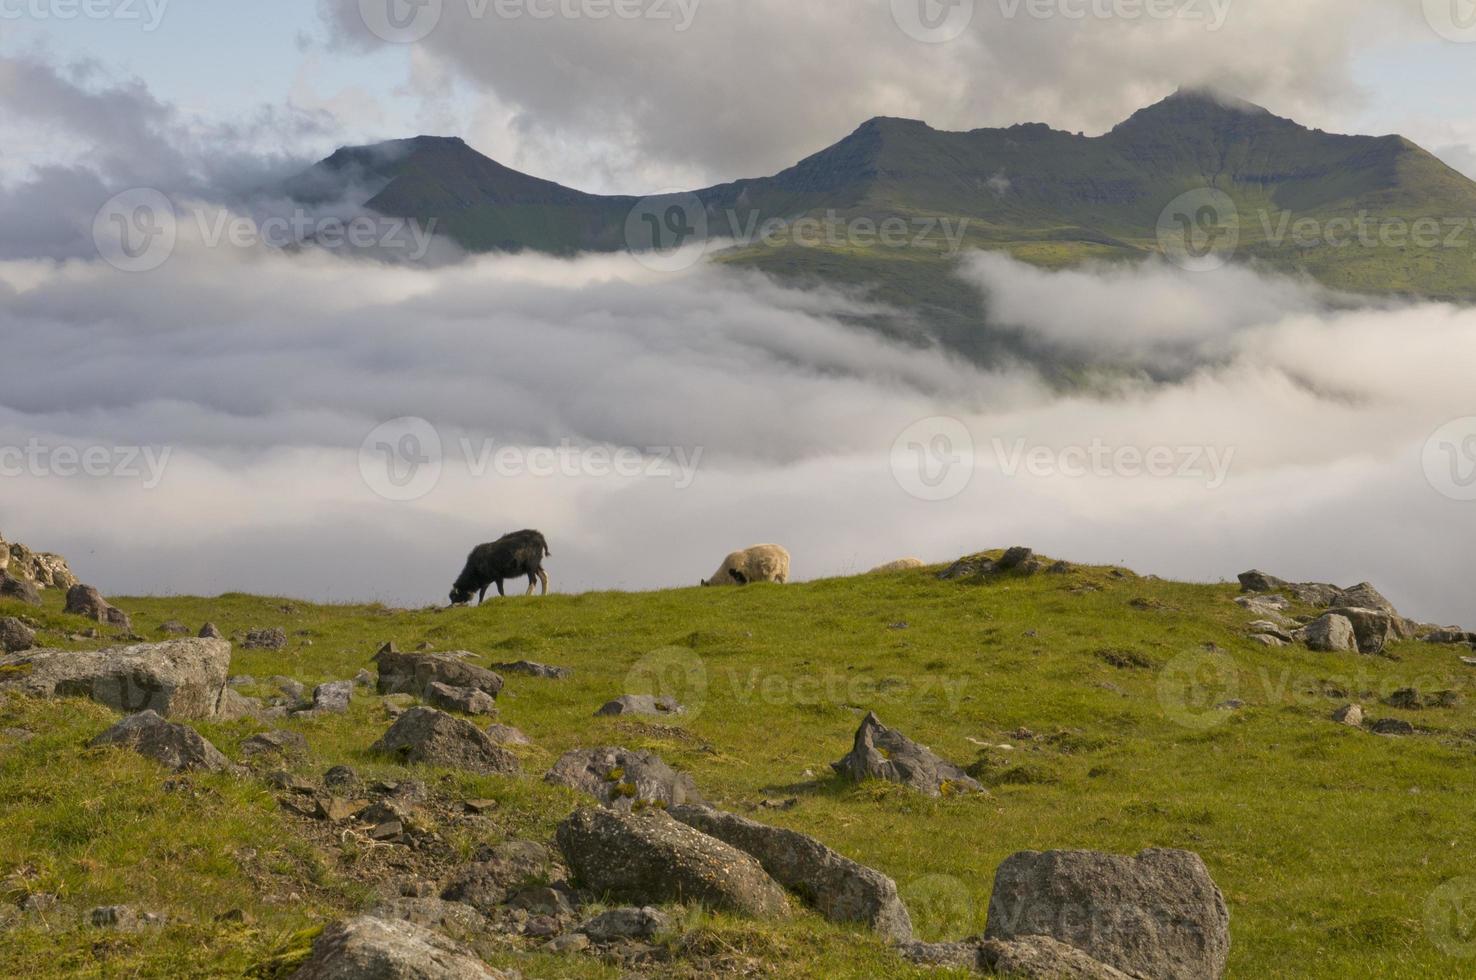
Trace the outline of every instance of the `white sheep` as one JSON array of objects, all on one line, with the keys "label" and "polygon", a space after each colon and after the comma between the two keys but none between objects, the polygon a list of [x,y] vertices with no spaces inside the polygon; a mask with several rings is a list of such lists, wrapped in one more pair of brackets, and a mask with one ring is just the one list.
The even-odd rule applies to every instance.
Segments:
[{"label": "white sheep", "polygon": [[892,573],[918,569],[925,567],[925,563],[920,559],[913,557],[909,557],[890,562],[873,568],[868,574]]},{"label": "white sheep", "polygon": [[767,582],[786,583],[789,574],[790,556],[786,549],[777,545],[767,544],[755,546],[729,554],[712,577],[701,582],[701,586],[744,585],[753,582]]}]

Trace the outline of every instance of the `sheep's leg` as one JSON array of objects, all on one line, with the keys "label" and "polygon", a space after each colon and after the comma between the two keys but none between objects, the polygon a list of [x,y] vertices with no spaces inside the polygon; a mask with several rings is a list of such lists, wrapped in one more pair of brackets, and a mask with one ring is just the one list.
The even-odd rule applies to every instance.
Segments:
[{"label": "sheep's leg", "polygon": [[540,569],[538,572],[542,587],[541,594],[546,595],[548,591],[549,576],[544,570]]},{"label": "sheep's leg", "polygon": [[536,580],[536,575],[530,572],[528,575],[528,586],[524,596],[531,596],[534,592]]},{"label": "sheep's leg", "polygon": [[487,589],[484,585],[479,592],[478,605],[484,604]]},{"label": "sheep's leg", "polygon": [[495,580],[498,595],[505,597],[504,584],[504,580],[500,578]]}]

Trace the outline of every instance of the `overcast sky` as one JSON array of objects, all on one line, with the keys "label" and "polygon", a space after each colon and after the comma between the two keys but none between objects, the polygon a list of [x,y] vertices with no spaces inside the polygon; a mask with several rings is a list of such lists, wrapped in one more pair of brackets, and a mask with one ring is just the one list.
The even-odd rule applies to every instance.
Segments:
[{"label": "overcast sky", "polygon": [[[1431,304],[1342,309],[1313,287],[1230,268],[1198,275],[1164,265],[1045,273],[997,256],[969,256],[958,273],[1040,348],[1179,378],[1164,385],[1118,379],[1062,396],[1025,367],[977,368],[938,352],[896,348],[837,319],[869,310],[856,298],[787,288],[703,264],[661,275],[624,256],[568,260],[497,256],[402,269],[219,240],[222,223],[257,211],[256,189],[340,144],[426,132],[456,135],[518,168],[593,190],[646,191],[777,171],[877,114],[910,115],[950,129],[1036,120],[1095,134],[1183,84],[1211,83],[1327,130],[1404,133],[1473,170],[1468,102],[1475,50],[1419,2],[1203,0],[1162,20],[1130,15],[1139,7],[980,0],[933,39],[905,2],[730,0],[621,6],[641,17],[532,17],[547,7],[446,0],[425,36],[398,42],[371,1],[137,3],[108,20],[59,19],[56,3],[0,7],[0,450],[35,450],[44,462],[0,479],[0,533],[70,557],[84,577],[113,593],[255,591],[328,599],[442,600],[470,545],[524,525],[548,532],[556,589],[695,585],[729,549],[771,539],[790,546],[799,578],[849,573],[909,554],[941,562],[978,549],[1024,543],[1069,560],[1122,562],[1147,572],[1214,582],[1257,564],[1285,577],[1378,584],[1412,616],[1476,626],[1469,556],[1449,542],[1469,539],[1476,513],[1439,454],[1476,433],[1441,428],[1475,412],[1468,371],[1476,359],[1476,312]],[[128,273],[100,258],[90,232],[97,206],[119,188],[165,186],[183,202],[175,247],[160,267]],[[909,454],[942,441],[963,466],[920,480]],[[98,475],[65,477],[58,448],[107,450]],[[1172,473],[1147,474],[1117,452],[1166,452]]]}]

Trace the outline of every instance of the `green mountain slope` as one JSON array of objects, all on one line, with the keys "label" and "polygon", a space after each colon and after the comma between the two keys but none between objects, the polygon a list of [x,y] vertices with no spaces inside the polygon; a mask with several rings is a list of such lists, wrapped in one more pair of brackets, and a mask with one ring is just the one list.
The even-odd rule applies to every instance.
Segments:
[{"label": "green mountain slope", "polygon": [[[1189,848],[1203,857],[1231,909],[1230,977],[1428,977],[1465,975],[1470,932],[1442,894],[1470,899],[1476,678],[1455,647],[1406,640],[1377,656],[1261,646],[1247,636],[1256,614],[1235,604],[1236,586],[1173,583],[1106,568],[1078,567],[1063,575],[940,582],[933,569],[777,586],[508,598],[480,608],[397,610],[376,606],[329,606],[246,595],[117,599],[139,634],[159,638],[167,621],[216,622],[227,636],[278,626],[291,638],[282,651],[235,648],[230,671],[246,696],[275,694],[277,674],[311,687],[373,669],[379,644],[471,651],[478,665],[526,659],[573,669],[563,681],[508,674],[498,720],[526,732],[521,776],[486,776],[402,763],[369,749],[391,724],[381,697],[357,688],[347,713],[191,724],[249,772],[179,775],[130,752],[86,746],[118,716],[86,700],[44,701],[0,693],[0,976],[290,976],[320,925],[380,904],[407,881],[445,882],[484,848],[513,838],[546,842],[581,798],[540,778],[565,750],[610,744],[659,753],[718,806],[806,833],[895,879],[923,939],[957,939],[984,929],[995,868],[1015,850],[1081,847],[1128,854],[1153,846]],[[787,922],[766,922],[672,908],[676,932],[659,940],[660,958],[625,967],[588,953],[545,953],[546,939],[482,930],[471,941],[493,964],[533,977],[961,977],[908,968],[876,935],[800,910]],[[845,753],[866,710],[973,772],[991,794],[930,799],[891,784],[842,782],[827,765]],[[422,844],[375,843],[361,821],[306,817],[313,796],[282,787],[281,769],[320,793],[326,769],[347,764],[364,785],[423,780],[429,797],[412,811]],[[54,589],[40,608],[0,598],[0,616],[26,617],[49,648],[97,648],[118,640],[80,634],[100,624],[65,613]],[[674,682],[689,714],[655,719],[594,717],[595,707],[655,676]],[[166,916],[163,924],[135,932],[98,929],[79,921],[88,908],[121,903]],[[1333,710],[1352,699],[1373,719],[1406,719],[1418,733],[1386,738],[1331,721]],[[301,735],[305,747],[282,758],[245,751],[251,736],[273,728]],[[1406,688],[1458,694],[1422,711],[1384,706],[1380,700]],[[654,652],[676,672],[632,672]]]},{"label": "green mountain slope", "polygon": [[[754,267],[777,275],[869,286],[880,298],[922,315],[913,324],[893,324],[898,331],[916,330],[983,358],[997,350],[1001,337],[982,328],[988,316],[972,289],[947,282],[959,249],[1000,249],[1033,264],[1054,268],[1090,260],[1139,260],[1175,249],[1176,199],[1189,192],[1221,192],[1207,218],[1194,198],[1187,212],[1192,243],[1215,247],[1222,258],[1310,276],[1332,288],[1358,293],[1469,300],[1476,294],[1476,184],[1401,136],[1345,136],[1309,129],[1260,108],[1200,91],[1181,91],[1094,138],[1033,124],[945,133],[914,120],[874,118],[837,143],[771,177],[742,180],[642,204],[637,198],[586,194],[508,170],[456,140],[427,137],[340,151],[299,179],[308,186],[342,184],[352,175],[375,186],[367,206],[384,214],[438,220],[438,228],[471,250],[530,249],[561,254],[674,244],[669,232],[654,240],[634,210],[682,209],[676,226],[738,241],[716,253],[719,261]],[[890,220],[906,233],[882,239],[876,227]],[[802,218],[821,223],[825,233],[804,233]]]}]

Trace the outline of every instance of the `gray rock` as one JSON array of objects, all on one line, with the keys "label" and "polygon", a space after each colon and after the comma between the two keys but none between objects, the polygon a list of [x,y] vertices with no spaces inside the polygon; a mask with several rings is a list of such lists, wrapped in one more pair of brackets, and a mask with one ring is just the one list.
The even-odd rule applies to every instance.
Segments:
[{"label": "gray rock", "polygon": [[199,638],[216,639],[224,639],[224,635],[214,623],[206,622],[201,628],[197,635]]},{"label": "gray rock", "polygon": [[643,907],[624,907],[609,910],[596,916],[580,925],[577,931],[586,935],[595,942],[603,943],[627,940],[648,940],[671,931],[673,927],[672,919],[658,908],[647,906]]},{"label": "gray rock", "polygon": [[319,685],[314,690],[310,711],[315,714],[334,713],[344,713],[349,710],[354,685],[352,681],[335,681]]},{"label": "gray rock", "polygon": [[608,702],[595,712],[596,716],[642,715],[651,716],[676,715],[683,713],[684,709],[675,699],[669,696],[655,696],[647,694],[639,695],[624,695]]},{"label": "gray rock", "polygon": [[159,631],[166,634],[180,636],[186,635],[190,632],[189,628],[179,621],[167,621],[159,627]]},{"label": "gray rock", "polygon": [[1131,975],[1091,957],[1085,952],[1046,936],[1024,936],[1011,940],[985,940],[978,948],[979,958],[978,967],[988,972],[1031,980],[1133,980]]},{"label": "gray rock", "polygon": [[428,707],[415,707],[404,712],[381,739],[372,746],[374,751],[391,755],[406,764],[425,764],[459,769],[484,774],[511,774],[519,771],[519,762],[516,756],[496,744],[484,733],[467,721]]},{"label": "gray rock", "polygon": [[469,653],[459,652],[438,654],[422,653],[399,653],[383,648],[374,658],[378,671],[378,689],[380,694],[408,693],[423,698],[427,689],[433,683],[440,683],[451,687],[474,688],[496,699],[504,685],[503,679],[492,671],[465,662],[463,658],[473,656]]},{"label": "gray rock", "polygon": [[1358,607],[1337,606],[1329,609],[1328,614],[1334,616],[1340,616],[1348,620],[1353,628],[1359,652],[1371,655],[1381,653],[1389,641],[1397,637],[1394,625],[1394,617],[1382,610]]},{"label": "gray rock", "polygon": [[131,906],[121,905],[95,907],[87,913],[86,919],[94,928],[104,928],[127,932],[136,931],[142,927],[162,924],[163,920],[160,915],[149,913],[140,913]]},{"label": "gray rock", "polygon": [[288,640],[285,630],[279,627],[255,628],[249,630],[241,644],[243,649],[249,649],[279,651],[287,646]]},{"label": "gray rock", "polygon": [[272,754],[284,756],[305,754],[308,748],[306,740],[300,733],[283,730],[271,730],[252,735],[241,742],[241,750],[248,755]]},{"label": "gray rock", "polygon": [[267,681],[288,697],[296,701],[302,700],[306,690],[304,684],[291,678],[278,675],[271,678]]},{"label": "gray rock", "polygon": [[496,743],[502,745],[532,745],[531,740],[520,730],[512,726],[495,723],[489,726],[483,731]]},{"label": "gray rock", "polygon": [[677,772],[654,753],[632,751],[622,748],[603,747],[592,749],[577,749],[566,752],[544,776],[545,782],[564,786],[592,796],[605,807],[627,812],[638,806],[658,805],[662,806],[704,802],[689,774]]},{"label": "gray rock", "polygon": [[998,559],[991,559],[982,554],[972,555],[959,559],[937,575],[940,580],[953,580],[998,575],[1009,572],[1019,575],[1030,575],[1040,571],[1043,566],[1041,561],[1035,557],[1032,549],[1024,547],[1011,547]]},{"label": "gray rock", "polygon": [[1292,585],[1290,590],[1298,602],[1317,608],[1326,608],[1336,603],[1341,590],[1335,586],[1324,583],[1297,583]]},{"label": "gray rock", "polygon": [[1357,704],[1348,704],[1338,709],[1333,713],[1332,720],[1341,724],[1356,728],[1361,727],[1364,716],[1362,707]]},{"label": "gray rock", "polygon": [[560,824],[557,830],[557,841],[576,877],[593,891],[619,901],[641,904],[660,904],[670,902],[700,902],[714,908],[759,918],[787,918],[790,908],[784,891],[751,856],[681,823],[657,808],[624,814],[601,808],[581,808]]},{"label": "gray rock", "polygon": [[491,914],[506,901],[511,894],[528,884],[538,882],[548,876],[552,861],[548,851],[539,844],[525,841],[513,841],[495,846],[482,860],[463,867],[454,875],[441,896],[444,900],[463,903],[486,914]]},{"label": "gray rock", "polygon": [[226,686],[217,705],[215,718],[221,720],[233,720],[262,717],[263,705],[258,699],[247,697],[241,694],[232,686]]},{"label": "gray rock", "polygon": [[486,917],[469,905],[430,897],[396,897],[383,902],[369,913],[376,918],[409,922],[415,925],[462,937],[473,938],[489,929]]},{"label": "gray rock", "polygon": [[491,669],[505,673],[512,673],[546,679],[565,679],[572,676],[572,670],[568,668],[550,666],[523,660],[517,662],[493,664]]},{"label": "gray rock", "polygon": [[1015,940],[1028,936],[1047,936],[1086,952],[1092,958],[1133,975],[1161,980],[1201,980],[1222,976],[1230,946],[1229,915],[1222,895],[1198,855],[1182,850],[1150,849],[1131,857],[1084,851],[1018,852],[1005,860],[995,874],[985,939]]},{"label": "gray rock", "polygon": [[753,856],[773,879],[796,893],[826,918],[835,922],[861,922],[895,943],[912,940],[912,925],[907,909],[899,897],[895,882],[889,877],[838,854],[815,839],[795,831],[767,826],[740,816],[701,806],[676,804],[667,810],[672,817]]},{"label": "gray rock", "polygon": [[1326,652],[1348,652],[1356,649],[1356,635],[1351,621],[1342,615],[1326,614],[1293,633],[1294,640],[1304,643],[1312,650]]},{"label": "gray rock", "polygon": [[0,571],[0,598],[38,606],[42,604],[39,588],[30,581]]},{"label": "gray rock", "polygon": [[439,682],[433,682],[425,688],[424,698],[431,705],[443,710],[481,716],[496,716],[498,708],[492,696],[481,690],[469,687],[455,687]]},{"label": "gray rock", "polygon": [[947,942],[933,943],[914,941],[899,944],[896,948],[899,955],[909,962],[923,966],[939,968],[944,967],[965,970],[980,970],[980,940],[964,940],[957,942]]},{"label": "gray rock", "polygon": [[0,653],[17,653],[32,649],[35,645],[36,635],[34,631],[18,618],[12,617],[0,618]]},{"label": "gray rock", "polygon": [[1395,691],[1381,701],[1384,705],[1404,710],[1446,709],[1460,705],[1462,699],[1458,692],[1447,690],[1425,695],[1414,688],[1403,688]]},{"label": "gray rock", "polygon": [[216,717],[226,685],[231,655],[230,645],[223,641],[192,638],[85,652],[37,650],[0,657],[0,687],[43,698],[88,697],[124,713],[152,710],[167,718],[208,719]]},{"label": "gray rock", "polygon": [[292,980],[503,980],[507,975],[489,967],[465,947],[434,931],[408,921],[364,916],[330,925],[314,943],[311,956],[292,976]]},{"label": "gray rock", "polygon": [[1292,584],[1287,581],[1258,570],[1252,570],[1239,574],[1238,579],[1243,592],[1256,593],[1279,592],[1290,588]]},{"label": "gray rock", "polygon": [[356,686],[367,688],[374,688],[376,684],[375,676],[365,669],[360,669],[356,674],[353,680]]},{"label": "gray rock", "polygon": [[1392,617],[1397,617],[1398,613],[1393,604],[1387,599],[1370,583],[1365,582],[1356,586],[1339,592],[1335,601],[1337,605],[1354,608],[1372,609],[1383,612]]},{"label": "gray rock", "polygon": [[221,771],[235,768],[232,763],[209,742],[189,727],[166,721],[153,711],[145,711],[123,719],[90,742],[90,746],[117,746],[131,749],[176,771]]},{"label": "gray rock", "polygon": [[1387,736],[1402,736],[1416,734],[1417,730],[1412,723],[1399,719],[1388,718],[1375,721],[1370,724],[1368,730],[1375,734]]},{"label": "gray rock", "polygon": [[903,784],[934,797],[948,794],[985,791],[982,786],[961,769],[938,756],[930,750],[882,724],[874,713],[868,713],[857,731],[852,751],[842,759],[832,764],[832,768],[843,777],[858,782],[868,779],[880,779]]},{"label": "gray rock", "polygon": [[1442,645],[1456,645],[1461,644],[1476,645],[1476,634],[1456,627],[1449,627],[1435,629],[1423,637],[1424,641],[1428,643]]},{"label": "gray rock", "polygon": [[98,622],[119,627],[124,630],[131,630],[131,620],[125,613],[108,603],[97,589],[90,586],[78,584],[68,589],[64,611],[69,614],[81,615]]},{"label": "gray rock", "polygon": [[1276,640],[1278,645],[1290,644],[1293,640],[1292,633],[1283,628],[1282,624],[1267,619],[1250,623],[1249,629],[1253,637],[1266,637]]}]

